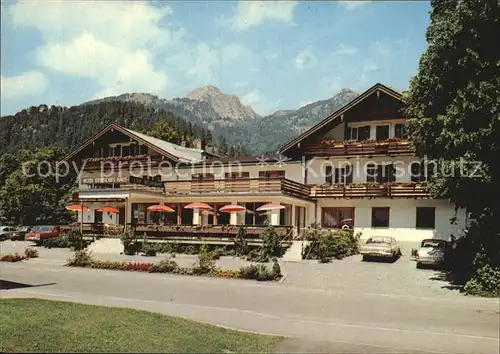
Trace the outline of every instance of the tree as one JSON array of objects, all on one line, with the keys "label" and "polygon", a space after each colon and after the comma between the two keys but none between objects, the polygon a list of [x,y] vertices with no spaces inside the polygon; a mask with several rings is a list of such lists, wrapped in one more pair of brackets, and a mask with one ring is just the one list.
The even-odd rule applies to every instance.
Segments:
[{"label": "tree", "polygon": [[158,120],[148,134],[149,135],[162,140],[173,143],[177,144],[181,144],[181,138],[175,127],[171,123],[164,119],[160,119],[162,120]]},{"label": "tree", "polygon": [[[431,4],[431,21],[425,37],[430,45],[420,60],[418,74],[412,79],[408,93],[406,115],[409,119],[409,134],[416,145],[418,154],[436,160],[439,167],[430,183],[430,190],[434,196],[447,197],[459,207],[467,208],[474,220],[463,242],[468,244],[468,257],[460,261],[466,265],[467,277],[473,276],[476,271],[487,264],[499,269],[500,265],[500,165],[500,55],[497,49],[497,35],[500,31],[500,3],[496,0],[433,0]],[[481,163],[481,167],[475,171],[476,162]]]}]

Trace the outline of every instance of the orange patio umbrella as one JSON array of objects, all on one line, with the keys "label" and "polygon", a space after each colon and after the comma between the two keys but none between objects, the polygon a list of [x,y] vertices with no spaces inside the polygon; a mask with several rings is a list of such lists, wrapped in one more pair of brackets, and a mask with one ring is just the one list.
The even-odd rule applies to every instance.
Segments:
[{"label": "orange patio umbrella", "polygon": [[263,205],[255,210],[259,212],[262,211],[269,211],[276,210],[285,209],[285,206],[278,203],[270,203]]},{"label": "orange patio umbrella", "polygon": [[89,208],[83,205],[83,201],[82,200],[80,204],[71,204],[66,206],[66,209],[70,211],[75,211],[73,212],[81,211],[80,230],[80,231],[83,235],[83,211],[88,211],[89,209]]},{"label": "orange patio umbrella", "polygon": [[246,208],[240,205],[234,204],[230,204],[224,206],[219,209],[220,212],[225,212],[229,213],[246,211]]},{"label": "orange patio umbrella", "polygon": [[97,209],[97,211],[102,212],[106,212],[110,213],[119,214],[119,209],[109,206],[104,206],[104,207]]},{"label": "orange patio umbrella", "polygon": [[149,207],[146,209],[150,211],[167,212],[175,212],[175,210],[170,207],[169,207],[165,205],[154,205]]},{"label": "orange patio umbrella", "polygon": [[195,209],[208,210],[212,210],[213,208],[209,205],[205,203],[195,202],[196,203],[191,203],[183,207],[186,209]]},{"label": "orange patio umbrella", "polygon": [[66,209],[70,211],[87,211],[90,209],[82,204],[71,204],[66,206]]}]

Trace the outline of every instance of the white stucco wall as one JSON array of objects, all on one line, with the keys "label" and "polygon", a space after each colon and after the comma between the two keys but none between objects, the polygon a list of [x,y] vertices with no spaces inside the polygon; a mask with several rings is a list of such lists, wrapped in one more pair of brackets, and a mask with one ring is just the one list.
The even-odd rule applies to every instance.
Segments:
[{"label": "white stucco wall", "polygon": [[[413,241],[418,242],[425,238],[437,238],[446,240],[450,240],[452,235],[459,237],[463,236],[466,225],[466,213],[464,209],[457,210],[457,219],[455,224],[451,224],[450,219],[455,216],[455,206],[446,200],[438,199],[371,199],[349,200],[319,199],[318,203],[316,216],[319,223],[321,220],[321,207],[355,207],[354,228],[355,232],[361,232],[363,239],[373,236],[392,236],[401,241]],[[435,222],[435,229],[416,229],[416,207],[436,207]],[[372,207],[390,207],[389,228],[375,228],[371,226]]]}]

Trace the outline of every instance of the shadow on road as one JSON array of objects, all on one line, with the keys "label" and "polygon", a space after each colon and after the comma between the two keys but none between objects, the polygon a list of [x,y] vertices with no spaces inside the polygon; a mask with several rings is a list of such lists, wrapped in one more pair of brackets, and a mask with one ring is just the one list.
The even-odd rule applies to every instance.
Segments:
[{"label": "shadow on road", "polygon": [[394,263],[401,258],[399,256],[395,257],[380,257],[368,256],[364,256],[362,259],[362,261],[366,262],[385,263]]},{"label": "shadow on road", "polygon": [[[465,283],[462,279],[452,272],[448,270],[438,269],[438,274],[434,276],[429,278],[430,280],[439,281],[443,281],[449,283],[441,288],[452,290],[458,290],[459,292],[463,292]],[[428,267],[428,269],[436,270],[436,267]]]},{"label": "shadow on road", "polygon": [[37,287],[54,285],[57,283],[50,283],[34,285],[9,281],[4,280],[0,279],[0,290],[20,289],[23,288]]}]

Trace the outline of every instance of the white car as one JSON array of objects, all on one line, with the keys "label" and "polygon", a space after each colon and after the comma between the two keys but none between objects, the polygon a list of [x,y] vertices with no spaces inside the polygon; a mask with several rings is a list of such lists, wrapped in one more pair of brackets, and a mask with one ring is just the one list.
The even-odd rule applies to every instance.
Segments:
[{"label": "white car", "polygon": [[15,227],[5,226],[0,226],[0,240],[4,240],[4,239],[8,238],[8,235],[15,231],[16,231],[16,229]]},{"label": "white car", "polygon": [[370,238],[360,247],[360,252],[363,257],[363,260],[366,260],[370,258],[381,258],[394,259],[398,258],[401,254],[399,243],[393,237],[383,236],[375,236]]}]

